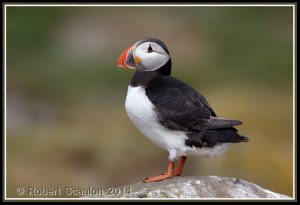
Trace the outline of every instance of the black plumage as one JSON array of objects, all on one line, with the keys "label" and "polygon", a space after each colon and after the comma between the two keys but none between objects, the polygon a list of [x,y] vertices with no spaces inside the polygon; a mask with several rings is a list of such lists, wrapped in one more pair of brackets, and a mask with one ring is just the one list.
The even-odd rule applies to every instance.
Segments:
[{"label": "black plumage", "polygon": [[[211,157],[216,156],[224,152],[228,148],[227,144],[232,143],[246,142],[249,138],[239,135],[237,129],[233,126],[242,125],[242,121],[219,118],[206,99],[201,94],[185,83],[174,78],[170,77],[172,64],[170,55],[168,50],[164,43],[158,39],[148,38],[139,41],[124,51],[117,60],[117,67],[123,68],[137,69],[128,88],[125,104],[126,111],[129,117],[136,127],[149,139],[155,144],[169,152],[169,160],[167,172],[160,175],[146,178],[143,182],[154,182],[181,175],[183,167],[188,156],[195,155],[201,155]],[[174,161],[180,158],[180,162],[177,168],[174,167]]]},{"label": "black plumage", "polygon": [[246,137],[239,135],[234,127],[232,126],[241,125],[242,121],[218,118],[216,114],[207,101],[201,94],[185,83],[170,76],[171,72],[171,58],[164,66],[157,70],[145,72],[137,71],[133,77],[131,82],[131,86],[141,86],[145,87],[146,94],[150,101],[154,104],[159,122],[165,127],[169,129],[183,131],[187,132],[188,138],[185,143],[187,146],[204,147],[212,147],[224,143],[235,143],[249,141]]}]

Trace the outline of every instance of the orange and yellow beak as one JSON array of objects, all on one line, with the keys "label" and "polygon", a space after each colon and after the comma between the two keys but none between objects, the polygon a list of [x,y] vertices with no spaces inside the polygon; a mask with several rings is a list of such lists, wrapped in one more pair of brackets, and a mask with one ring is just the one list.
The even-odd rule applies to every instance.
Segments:
[{"label": "orange and yellow beak", "polygon": [[136,69],[136,64],[139,59],[135,60],[133,53],[135,47],[133,46],[124,50],[120,56],[119,57],[116,63],[116,66],[123,69]]}]

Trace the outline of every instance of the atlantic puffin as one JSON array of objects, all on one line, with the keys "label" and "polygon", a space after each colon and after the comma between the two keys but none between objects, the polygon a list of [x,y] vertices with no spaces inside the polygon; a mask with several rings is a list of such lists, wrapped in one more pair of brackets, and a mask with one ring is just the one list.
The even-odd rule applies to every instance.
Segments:
[{"label": "atlantic puffin", "polygon": [[[146,178],[143,182],[154,182],[180,175],[187,157],[191,155],[199,155],[213,157],[224,152],[230,143],[248,142],[248,138],[238,134],[237,129],[233,126],[242,125],[242,121],[222,118],[219,118],[206,99],[202,95],[187,84],[177,79],[170,76],[172,64],[170,54],[166,46],[161,40],[153,38],[146,38],[138,41],[124,51],[122,53],[117,60],[116,66],[123,69],[132,69],[136,70],[128,88],[125,104],[126,111],[130,119],[137,128],[150,140],[155,144],[169,153],[167,172],[160,175]],[[175,170],[174,163],[180,157],[180,161],[178,166]]]}]

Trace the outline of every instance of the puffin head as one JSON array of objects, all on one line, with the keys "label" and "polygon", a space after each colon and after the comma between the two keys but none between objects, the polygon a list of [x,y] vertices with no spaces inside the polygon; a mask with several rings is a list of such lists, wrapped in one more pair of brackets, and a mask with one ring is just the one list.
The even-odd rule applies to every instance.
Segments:
[{"label": "puffin head", "polygon": [[169,52],[167,48],[163,42],[157,39],[151,38],[146,38],[136,42],[134,45],[126,49],[119,57],[116,64],[117,67],[125,69],[136,69],[139,71],[145,72],[150,71],[154,71],[162,67],[171,60]]}]

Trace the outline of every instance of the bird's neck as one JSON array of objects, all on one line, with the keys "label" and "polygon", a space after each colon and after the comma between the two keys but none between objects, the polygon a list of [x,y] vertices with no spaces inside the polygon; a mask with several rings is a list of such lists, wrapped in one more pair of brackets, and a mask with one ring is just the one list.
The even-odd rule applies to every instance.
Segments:
[{"label": "bird's neck", "polygon": [[171,66],[172,68],[171,58],[165,65],[158,69],[153,71],[136,71],[131,81],[130,85],[133,87],[142,86],[147,87],[147,84],[153,80],[154,79],[163,76],[170,76],[171,74]]}]

